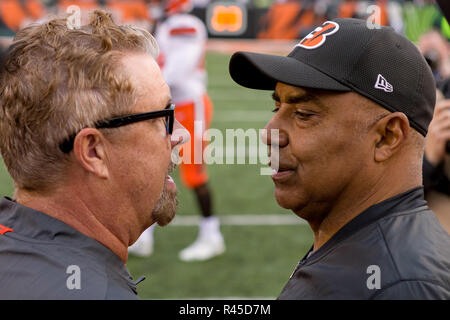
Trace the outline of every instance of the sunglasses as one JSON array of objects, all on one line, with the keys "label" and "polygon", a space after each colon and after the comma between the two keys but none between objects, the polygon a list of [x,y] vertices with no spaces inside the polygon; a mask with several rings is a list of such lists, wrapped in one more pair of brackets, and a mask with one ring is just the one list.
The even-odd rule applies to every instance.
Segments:
[{"label": "sunglasses", "polygon": [[[155,111],[128,115],[122,116],[100,121],[93,126],[98,129],[107,128],[115,128],[138,122],[157,118],[164,117],[165,121],[166,130],[168,134],[172,134],[173,130],[174,121],[175,115],[175,104],[169,104],[166,109]],[[60,150],[65,153],[69,153],[73,148],[74,141],[77,133],[71,136],[62,142],[59,146]]]}]

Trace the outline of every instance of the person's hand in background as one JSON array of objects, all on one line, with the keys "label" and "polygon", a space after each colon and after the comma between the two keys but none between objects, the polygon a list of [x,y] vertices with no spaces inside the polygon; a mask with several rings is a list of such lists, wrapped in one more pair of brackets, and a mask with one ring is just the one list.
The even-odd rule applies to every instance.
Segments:
[{"label": "person's hand in background", "polygon": [[435,30],[431,30],[420,37],[418,42],[418,46],[419,50],[425,58],[427,62],[431,68],[435,77],[437,81],[450,77],[450,61],[449,56],[450,50],[449,45],[446,39],[441,35],[439,31]]},{"label": "person's hand in background", "polygon": [[445,156],[446,152],[446,145],[449,140],[450,142],[450,99],[442,100],[438,99],[434,112],[433,120],[431,122],[429,126],[428,133],[426,138],[425,147],[425,155],[427,160],[434,166],[438,166],[443,160]]}]

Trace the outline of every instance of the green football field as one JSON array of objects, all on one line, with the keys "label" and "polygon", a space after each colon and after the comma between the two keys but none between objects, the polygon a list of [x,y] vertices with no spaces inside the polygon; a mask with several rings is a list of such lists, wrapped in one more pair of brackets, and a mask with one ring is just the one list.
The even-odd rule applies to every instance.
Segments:
[{"label": "green football field", "polygon": [[[226,242],[227,250],[225,254],[206,262],[185,263],[178,260],[178,252],[196,239],[197,227],[172,225],[155,229],[155,249],[153,255],[147,259],[130,256],[128,267],[135,280],[143,275],[147,278],[138,285],[139,297],[146,299],[234,298],[276,298],[299,260],[312,245],[312,233],[306,224],[279,225],[230,225],[221,226]],[[240,215],[283,215],[294,216],[291,212],[278,207],[273,197],[273,184],[269,176],[260,176],[261,164],[248,164],[248,157],[245,164],[217,164],[209,166],[210,182],[213,194],[214,212],[220,217]],[[262,129],[272,114],[271,92],[248,90],[240,87],[233,82],[228,73],[229,54],[208,53],[207,64],[209,79],[209,92],[215,107],[212,128],[220,130],[225,138],[226,129]],[[174,177],[179,189],[179,204],[178,217],[194,216],[199,214],[193,193],[183,186],[175,173]],[[0,172],[0,192],[4,195],[11,195],[13,191],[11,180],[2,166]]]}]

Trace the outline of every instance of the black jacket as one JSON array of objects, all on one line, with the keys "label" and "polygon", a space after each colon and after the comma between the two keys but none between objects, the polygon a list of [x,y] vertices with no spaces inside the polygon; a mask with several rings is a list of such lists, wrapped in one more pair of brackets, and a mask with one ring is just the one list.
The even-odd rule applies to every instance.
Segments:
[{"label": "black jacket", "polygon": [[299,263],[293,274],[280,294],[279,299],[450,299],[450,237],[437,220],[434,213],[429,210],[423,197],[423,188],[419,187],[372,206],[356,217],[337,232],[334,236],[315,252],[309,252]]},{"label": "black jacket", "polygon": [[5,197],[0,200],[0,300],[9,299],[113,299],[138,299],[136,285],[123,262],[112,251],[95,240],[84,235],[68,225],[43,213],[17,203]]}]

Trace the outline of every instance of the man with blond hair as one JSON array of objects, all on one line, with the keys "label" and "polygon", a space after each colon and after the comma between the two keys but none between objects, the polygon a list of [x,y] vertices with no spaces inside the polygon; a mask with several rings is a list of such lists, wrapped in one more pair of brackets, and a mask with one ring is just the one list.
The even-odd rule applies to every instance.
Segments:
[{"label": "man with blond hair", "polygon": [[229,65],[231,77],[239,84],[247,88],[273,90],[274,114],[266,126],[267,131],[278,131],[278,140],[266,134],[263,139],[270,147],[277,146],[271,157],[278,156],[272,177],[275,187],[274,193],[278,204],[307,221],[314,234],[313,243],[309,252],[297,263],[278,299],[450,299],[450,238],[424,200],[422,181],[422,163],[425,137],[432,118],[436,97],[433,76],[424,58],[412,43],[389,27],[368,28],[365,20],[340,18],[322,23],[296,45],[287,57],[249,52],[237,52],[232,57]]},{"label": "man with blond hair", "polygon": [[174,106],[171,102],[170,92],[155,61],[159,51],[154,38],[146,31],[130,26],[119,26],[104,11],[94,11],[90,24],[77,29],[69,28],[66,19],[56,19],[40,25],[34,25],[19,31],[2,64],[0,75],[0,150],[7,168],[14,181],[15,191],[14,200],[6,197],[0,201],[0,299],[137,299],[136,285],[125,266],[128,246],[134,243],[141,233],[155,222],[162,226],[168,224],[174,216],[176,208],[176,186],[168,174],[173,170],[171,151],[186,138],[185,131],[174,118]]}]

